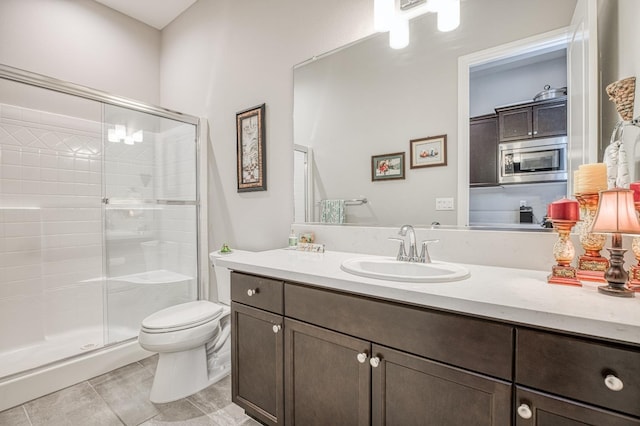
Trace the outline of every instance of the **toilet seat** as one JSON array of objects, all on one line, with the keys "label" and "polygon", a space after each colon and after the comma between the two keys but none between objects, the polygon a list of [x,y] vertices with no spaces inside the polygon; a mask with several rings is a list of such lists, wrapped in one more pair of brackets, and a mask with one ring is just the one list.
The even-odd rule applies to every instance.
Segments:
[{"label": "toilet seat", "polygon": [[193,328],[219,319],[222,315],[223,309],[222,305],[207,301],[194,301],[169,307],[159,311],[145,318],[142,322],[142,331],[149,333],[165,333]]}]

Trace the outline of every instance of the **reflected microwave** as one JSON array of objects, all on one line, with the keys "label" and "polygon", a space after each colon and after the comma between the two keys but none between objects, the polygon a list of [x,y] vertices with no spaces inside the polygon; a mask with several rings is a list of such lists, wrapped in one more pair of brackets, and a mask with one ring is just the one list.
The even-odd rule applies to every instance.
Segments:
[{"label": "reflected microwave", "polygon": [[504,184],[562,181],[567,181],[567,138],[564,136],[551,138],[537,139],[499,144],[498,173],[499,183]]}]

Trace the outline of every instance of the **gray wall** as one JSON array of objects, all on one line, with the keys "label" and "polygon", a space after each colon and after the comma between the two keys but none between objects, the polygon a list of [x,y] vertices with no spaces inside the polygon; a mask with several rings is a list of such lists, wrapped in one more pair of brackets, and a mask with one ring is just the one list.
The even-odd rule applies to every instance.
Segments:
[{"label": "gray wall", "polygon": [[[293,127],[292,123],[293,105],[292,66],[315,55],[356,40],[372,32],[372,0],[285,0],[267,2],[260,0],[200,0],[161,32],[163,45],[161,87],[163,105],[189,113],[207,117],[210,123],[209,194],[210,248],[216,249],[225,241],[236,247],[255,250],[286,246],[293,215]],[[267,135],[267,175],[268,191],[238,194],[236,188],[236,146],[235,113],[263,102],[267,105],[266,115]]]},{"label": "gray wall", "polygon": [[22,69],[154,104],[159,104],[160,52],[160,32],[153,28],[91,0],[1,0],[0,8],[0,63]]}]

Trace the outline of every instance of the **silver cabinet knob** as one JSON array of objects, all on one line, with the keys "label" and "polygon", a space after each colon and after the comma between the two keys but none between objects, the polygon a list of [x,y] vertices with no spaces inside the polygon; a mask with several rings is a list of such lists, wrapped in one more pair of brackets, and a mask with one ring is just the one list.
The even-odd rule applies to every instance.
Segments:
[{"label": "silver cabinet knob", "polygon": [[357,359],[359,363],[365,363],[367,359],[367,353],[365,352],[361,353],[358,353],[357,355]]},{"label": "silver cabinet knob", "polygon": [[531,134],[532,136],[532,132],[528,132],[529,137]]},{"label": "silver cabinet knob", "polygon": [[378,367],[380,363],[380,361],[379,357],[372,357],[369,362],[370,362],[370,365],[374,368]]},{"label": "silver cabinet knob", "polygon": [[273,325],[272,329],[274,333],[276,333],[277,334],[281,329],[282,328],[281,325]]},{"label": "silver cabinet knob", "polygon": [[257,289],[248,289],[247,291],[247,295],[250,296],[252,296],[256,294],[257,293]]},{"label": "silver cabinet knob", "polygon": [[612,374],[609,374],[605,377],[604,382],[606,386],[606,387],[612,391],[620,391],[624,388],[624,384],[622,380]]},{"label": "silver cabinet knob", "polygon": [[523,403],[517,408],[517,412],[520,417],[524,419],[530,419],[533,415],[533,413],[531,409],[527,404]]},{"label": "silver cabinet knob", "polygon": [[534,131],[533,134],[536,135],[538,134],[538,131]]}]

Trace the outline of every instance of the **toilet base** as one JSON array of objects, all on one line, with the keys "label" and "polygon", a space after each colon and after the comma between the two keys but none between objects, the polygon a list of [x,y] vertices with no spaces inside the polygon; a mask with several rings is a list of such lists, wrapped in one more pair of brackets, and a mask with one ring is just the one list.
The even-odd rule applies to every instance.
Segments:
[{"label": "toilet base", "polygon": [[207,361],[205,344],[190,350],[176,352],[160,353],[153,383],[150,395],[150,401],[154,403],[165,403],[181,399],[197,392],[210,385],[207,369]]}]

